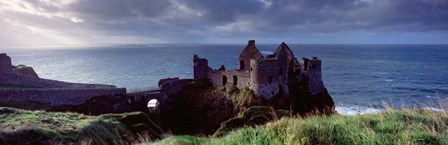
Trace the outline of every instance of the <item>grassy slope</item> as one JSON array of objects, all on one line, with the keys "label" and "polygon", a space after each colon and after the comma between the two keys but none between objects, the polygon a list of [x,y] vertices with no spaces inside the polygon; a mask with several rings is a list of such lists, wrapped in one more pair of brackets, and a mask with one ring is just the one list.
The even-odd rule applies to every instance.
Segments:
[{"label": "grassy slope", "polygon": [[295,119],[285,119],[254,128],[245,128],[231,133],[221,138],[201,138],[189,136],[173,136],[154,143],[141,143],[144,144],[241,144],[448,144],[448,114],[445,112],[436,112],[417,110],[389,110],[384,112],[376,114],[349,116],[344,116],[336,115],[325,117],[313,117],[305,119],[293,118]]},{"label": "grassy slope", "polygon": [[[17,109],[0,107],[0,143],[5,142],[12,144],[41,144],[60,143],[64,144],[69,143],[79,143],[81,142],[95,144],[126,144],[126,142],[135,140],[135,135],[132,131],[132,124],[128,124],[122,121],[126,119],[139,118],[148,118],[145,114],[138,112],[127,113],[112,115],[114,114],[109,114],[98,116],[91,116],[73,113],[59,113],[39,111],[28,111]],[[135,122],[139,123],[137,119]]]}]

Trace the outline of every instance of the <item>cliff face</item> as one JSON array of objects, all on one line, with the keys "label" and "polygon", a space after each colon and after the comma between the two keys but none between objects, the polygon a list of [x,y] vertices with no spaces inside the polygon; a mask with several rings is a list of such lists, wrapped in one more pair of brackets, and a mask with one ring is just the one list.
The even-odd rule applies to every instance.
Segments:
[{"label": "cliff face", "polygon": [[250,89],[226,88],[213,88],[211,82],[205,81],[196,81],[183,87],[178,93],[170,95],[169,100],[160,104],[160,120],[163,126],[174,134],[185,134],[196,135],[194,134],[208,135],[212,134],[220,127],[222,123],[231,118],[237,116],[238,113],[252,106],[269,106],[276,110],[289,110],[290,115],[298,115],[304,117],[312,115],[327,115],[335,113],[335,105],[331,97],[325,89],[321,92],[313,95],[309,88],[308,81],[304,81],[296,82],[288,84],[290,93],[287,95],[281,91],[275,96],[269,99],[262,97],[257,97]]}]

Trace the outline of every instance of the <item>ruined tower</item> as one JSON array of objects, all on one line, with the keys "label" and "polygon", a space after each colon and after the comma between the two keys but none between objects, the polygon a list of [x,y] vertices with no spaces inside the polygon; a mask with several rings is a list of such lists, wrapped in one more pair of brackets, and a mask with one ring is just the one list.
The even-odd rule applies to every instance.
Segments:
[{"label": "ruined tower", "polygon": [[193,59],[194,67],[194,80],[197,80],[208,79],[208,72],[210,68],[209,68],[208,64],[208,60],[203,58],[200,58],[196,55],[194,55]]},{"label": "ruined tower", "polygon": [[321,66],[321,59],[320,61],[317,57],[313,57],[313,59],[309,60],[308,63],[307,68],[308,82],[308,86],[310,91],[312,95],[315,95],[323,91],[324,87],[322,79]]},{"label": "ruined tower", "polygon": [[255,44],[255,40],[249,40],[247,45],[243,51],[241,53],[239,59],[239,70],[249,70],[250,62],[251,59],[258,59],[263,58],[263,57],[259,51],[256,47]]},{"label": "ruined tower", "polygon": [[1,53],[0,56],[0,72],[12,72],[12,65],[11,58],[5,53]]}]

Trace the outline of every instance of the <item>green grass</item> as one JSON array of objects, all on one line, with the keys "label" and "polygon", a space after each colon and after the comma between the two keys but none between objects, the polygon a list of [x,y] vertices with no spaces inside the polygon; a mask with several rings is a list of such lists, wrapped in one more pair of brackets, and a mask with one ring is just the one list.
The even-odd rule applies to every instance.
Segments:
[{"label": "green grass", "polygon": [[[220,94],[217,96],[223,96],[230,100],[232,100],[233,103],[238,106],[243,106],[247,104],[249,104],[255,101],[258,101],[256,100],[261,98],[260,97],[256,97],[253,91],[248,87],[247,87],[240,89],[234,86],[229,86],[227,87],[228,88],[224,87],[213,88],[207,91],[212,93],[210,94]],[[210,96],[214,96],[216,95],[212,95]]]},{"label": "green grass", "polygon": [[[146,129],[143,127],[152,128],[147,125],[152,123],[146,114],[139,112],[135,112],[119,114],[107,114],[99,116],[91,116],[74,113],[59,113],[39,111],[28,111],[11,108],[4,108],[0,107],[0,144],[4,143],[15,144],[50,144],[59,143],[63,144],[74,143],[99,144],[128,144],[125,142],[134,141],[139,137],[134,130],[139,129]],[[152,126],[155,131],[159,129],[156,127]]]},{"label": "green grass", "polygon": [[403,110],[389,110],[376,114],[372,114],[349,116],[334,115],[330,116],[317,116],[304,119],[298,118],[286,118],[260,126],[253,128],[245,128],[232,132],[225,136],[220,138],[215,138],[184,136],[172,136],[160,141],[151,143],[140,143],[143,144],[181,144],[185,145],[192,144],[209,144],[213,145],[242,144],[289,144],[293,145],[298,144],[371,144],[401,144],[405,145],[416,144],[448,144],[448,114],[445,112],[435,112],[422,110],[407,109]]}]

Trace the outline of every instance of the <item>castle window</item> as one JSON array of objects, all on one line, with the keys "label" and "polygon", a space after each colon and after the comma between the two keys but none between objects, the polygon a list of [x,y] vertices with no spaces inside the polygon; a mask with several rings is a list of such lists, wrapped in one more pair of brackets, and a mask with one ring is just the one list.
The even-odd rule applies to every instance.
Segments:
[{"label": "castle window", "polygon": [[245,68],[244,61],[242,60],[240,60],[240,70],[243,70]]},{"label": "castle window", "polygon": [[224,75],[223,74],[222,84],[224,87],[227,83],[227,77]]},{"label": "castle window", "polygon": [[271,83],[272,83],[272,78],[273,80],[272,76],[269,76],[268,78],[268,82]]},{"label": "castle window", "polygon": [[313,63],[312,68],[315,69],[316,67],[315,63],[314,65]]},{"label": "castle window", "polygon": [[238,81],[236,80],[238,80],[237,76],[233,76],[233,85],[236,86]]},{"label": "castle window", "polygon": [[279,75],[282,75],[282,69],[280,67],[279,71]]}]

